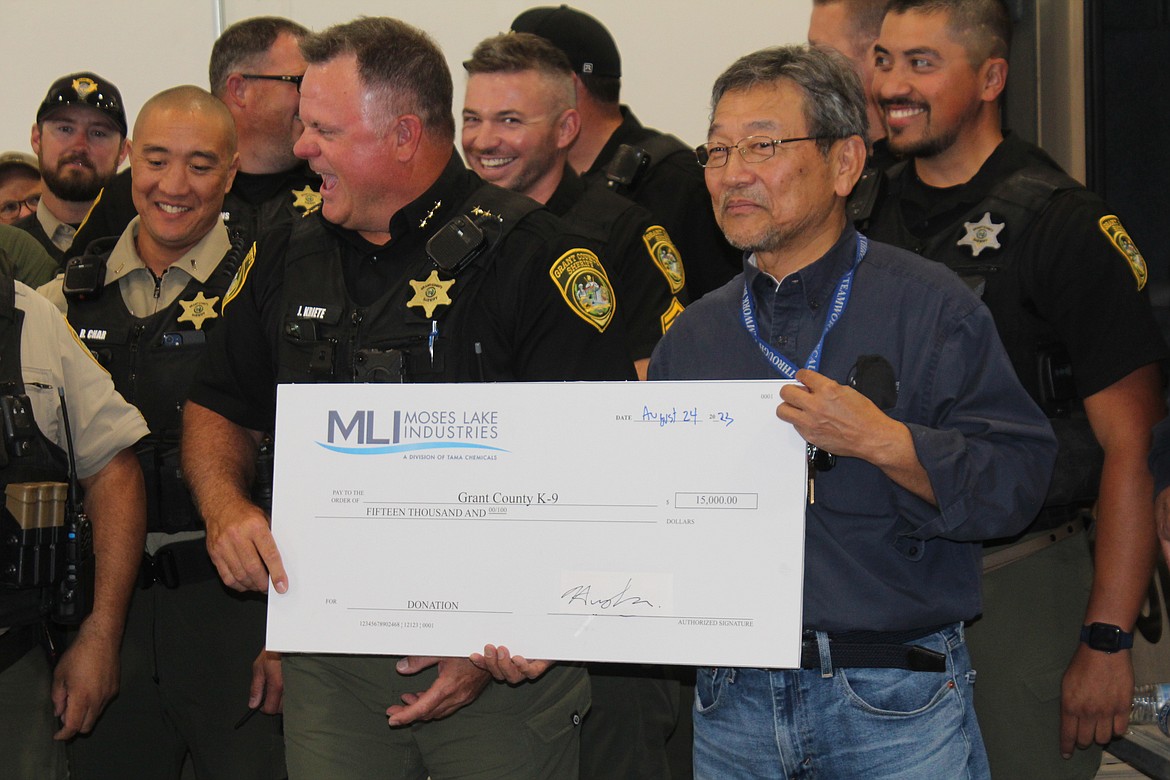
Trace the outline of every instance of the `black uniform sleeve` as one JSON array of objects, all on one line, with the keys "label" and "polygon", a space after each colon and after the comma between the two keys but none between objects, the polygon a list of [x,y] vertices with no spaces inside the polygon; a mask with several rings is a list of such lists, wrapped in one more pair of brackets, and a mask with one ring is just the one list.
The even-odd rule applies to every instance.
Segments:
[{"label": "black uniform sleeve", "polygon": [[[610,251],[621,254],[621,258],[601,259],[615,274],[619,309],[627,330],[631,360],[647,359],[673,319],[681,311],[682,305],[676,298],[665,271],[659,267],[652,251],[656,241],[661,246],[661,237],[652,231],[651,215],[643,208],[629,210],[614,226],[615,239],[610,246]],[[672,242],[667,235],[667,244]]]},{"label": "black uniform sleeve", "polygon": [[487,376],[508,376],[518,381],[567,381],[636,379],[626,346],[624,326],[619,316],[613,316],[603,323],[584,314],[570,302],[571,293],[564,293],[550,272],[567,251],[574,249],[557,236],[562,232],[559,221],[548,212],[538,211],[530,215],[509,234],[501,251],[501,262],[494,263],[494,272],[500,275],[496,287],[499,299],[484,301],[493,337],[482,343],[498,345],[496,354],[482,356],[489,369]]},{"label": "black uniform sleeve", "polygon": [[1023,276],[1030,298],[1040,317],[1053,325],[1069,352],[1078,393],[1083,398],[1103,390],[1144,365],[1166,359],[1167,351],[1144,293],[1140,292],[1137,274],[1143,272],[1140,264],[1134,264],[1111,242],[1099,222],[1108,215],[1105,204],[1088,191],[1074,190],[1059,194],[1039,217],[1021,257],[1031,260],[1031,273]]},{"label": "black uniform sleeve", "polygon": [[644,180],[636,182],[634,191],[628,195],[660,220],[677,245],[686,271],[686,284],[691,300],[696,300],[704,294],[723,285],[742,270],[742,253],[727,242],[716,221],[701,168],[688,150],[673,154],[648,171]]},{"label": "black uniform sleeve", "polygon": [[223,321],[214,329],[197,375],[190,389],[189,399],[248,429],[266,432],[272,430],[275,420],[276,356],[275,334],[279,333],[279,315],[274,302],[279,300],[279,266],[287,251],[288,231],[287,227],[265,234],[253,247],[242,263],[222,309]]}]

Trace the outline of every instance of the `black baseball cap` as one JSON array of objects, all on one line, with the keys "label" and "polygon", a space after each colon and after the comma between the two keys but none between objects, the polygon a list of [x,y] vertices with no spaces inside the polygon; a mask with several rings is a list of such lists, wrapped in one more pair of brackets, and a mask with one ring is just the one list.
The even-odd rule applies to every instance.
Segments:
[{"label": "black baseball cap", "polygon": [[533,8],[523,12],[512,22],[511,29],[515,32],[531,33],[546,39],[564,52],[577,73],[616,78],[621,77],[621,60],[615,41],[603,24],[590,15],[565,5]]},{"label": "black baseball cap", "polygon": [[124,138],[128,133],[128,124],[120,91],[110,82],[91,72],[79,72],[62,77],[52,84],[36,115],[37,124],[58,108],[71,105],[86,106],[97,110],[108,116],[120,129]]}]

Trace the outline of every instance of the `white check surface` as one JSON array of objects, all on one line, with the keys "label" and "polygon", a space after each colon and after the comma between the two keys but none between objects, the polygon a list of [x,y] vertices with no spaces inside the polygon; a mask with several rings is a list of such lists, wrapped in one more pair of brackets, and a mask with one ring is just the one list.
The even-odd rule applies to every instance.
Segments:
[{"label": "white check surface", "polygon": [[780,381],[396,385],[282,385],[278,391],[273,530],[291,582],[286,595],[270,590],[267,648],[287,652],[465,656],[492,642],[527,658],[789,668],[799,664],[805,497],[805,444],[791,427],[775,418]]}]

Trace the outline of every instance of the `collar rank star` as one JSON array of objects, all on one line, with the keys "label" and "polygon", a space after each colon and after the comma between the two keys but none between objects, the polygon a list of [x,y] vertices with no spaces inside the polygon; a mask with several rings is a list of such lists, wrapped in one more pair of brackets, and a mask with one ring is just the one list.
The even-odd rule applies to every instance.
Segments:
[{"label": "collar rank star", "polygon": [[302,190],[292,190],[290,191],[294,198],[293,206],[302,210],[303,216],[307,216],[320,208],[322,203],[322,196],[317,192],[313,190],[310,186],[306,185]]},{"label": "collar rank star", "polygon": [[216,318],[220,315],[213,308],[219,300],[218,296],[208,299],[204,297],[203,291],[199,291],[192,301],[178,301],[185,311],[177,318],[178,322],[188,321],[193,323],[196,330],[201,330],[204,320]]},{"label": "collar rank star", "polygon": [[437,210],[442,206],[442,200],[437,200],[422,219],[419,223],[419,229],[425,229],[431,218],[433,218]]},{"label": "collar rank star", "polygon": [[441,281],[436,271],[432,270],[427,279],[420,281],[411,279],[409,283],[415,291],[415,295],[407,302],[407,306],[418,306],[422,308],[427,318],[432,318],[435,308],[441,305],[448,305],[452,303],[447,291],[454,285],[455,280]]},{"label": "collar rank star", "polygon": [[976,257],[985,249],[993,248],[998,249],[1002,247],[997,238],[1006,223],[992,223],[990,212],[986,212],[978,222],[965,222],[964,226],[966,230],[964,237],[958,240],[957,245],[971,247],[972,255]]}]

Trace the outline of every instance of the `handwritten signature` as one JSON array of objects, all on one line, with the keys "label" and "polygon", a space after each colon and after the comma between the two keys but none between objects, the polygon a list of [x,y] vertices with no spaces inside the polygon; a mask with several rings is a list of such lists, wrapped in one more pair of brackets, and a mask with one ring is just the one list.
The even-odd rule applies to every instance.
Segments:
[{"label": "handwritten signature", "polygon": [[596,607],[602,609],[610,609],[625,604],[632,606],[645,605],[651,607],[655,606],[652,602],[638,595],[629,594],[632,584],[632,578],[630,578],[621,591],[614,595],[603,598],[593,599],[591,595],[591,585],[577,585],[565,591],[561,596],[562,600],[567,599],[568,603],[580,603],[590,607]]}]

